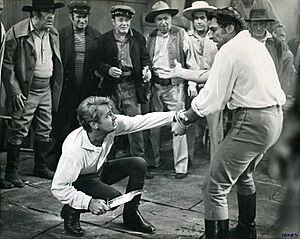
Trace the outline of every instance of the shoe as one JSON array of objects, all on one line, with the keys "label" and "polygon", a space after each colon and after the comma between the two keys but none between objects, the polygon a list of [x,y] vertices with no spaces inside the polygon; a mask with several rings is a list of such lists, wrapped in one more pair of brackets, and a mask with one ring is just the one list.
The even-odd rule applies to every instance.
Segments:
[{"label": "shoe", "polygon": [[[199,238],[202,239],[229,239],[229,219],[216,221],[206,220],[205,218],[205,234],[204,234]],[[243,239],[242,237],[241,239]]]},{"label": "shoe", "polygon": [[6,180],[10,183],[12,184],[16,187],[20,187],[20,188],[25,186],[25,184],[17,172],[16,171],[14,172],[6,172],[5,179]]},{"label": "shoe", "polygon": [[182,179],[187,177],[187,173],[176,173],[175,178],[176,179]]},{"label": "shoe", "polygon": [[8,181],[7,181],[4,179],[0,178],[0,189],[10,189],[14,187],[14,185]]},{"label": "shoe", "polygon": [[80,225],[80,213],[68,206],[64,206],[61,212],[61,218],[64,219],[64,229],[67,233],[67,234],[78,237],[84,236],[84,232]]},{"label": "shoe", "polygon": [[47,179],[52,180],[54,176],[54,172],[47,168],[48,167],[44,167],[42,168],[34,168],[33,176],[34,174],[34,176]]},{"label": "shoe", "polygon": [[247,226],[243,225],[239,222],[237,226],[229,231],[229,233],[230,239],[257,239],[257,233],[255,223],[250,224],[252,225]]},{"label": "shoe", "polygon": [[155,230],[155,228],[152,224],[142,217],[137,207],[124,207],[123,216],[123,221],[126,227],[130,229],[131,230],[140,232],[144,233],[153,234]]},{"label": "shoe", "polygon": [[147,171],[145,178],[148,179],[153,179],[154,177],[154,175],[149,171]]},{"label": "shoe", "polygon": [[25,185],[18,172],[18,168],[20,152],[20,145],[15,145],[8,143],[7,146],[7,163],[6,167],[5,180],[9,182],[15,186],[16,187],[24,187]]}]

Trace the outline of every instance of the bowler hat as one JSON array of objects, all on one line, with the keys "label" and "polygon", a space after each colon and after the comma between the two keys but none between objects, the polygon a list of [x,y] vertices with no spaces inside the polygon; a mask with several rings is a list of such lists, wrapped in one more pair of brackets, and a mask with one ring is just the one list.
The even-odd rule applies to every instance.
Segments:
[{"label": "bowler hat", "polygon": [[193,14],[196,12],[203,11],[207,12],[211,12],[217,9],[216,7],[212,6],[210,6],[207,2],[203,1],[195,1],[197,2],[193,2],[191,7],[188,8],[183,10],[183,16],[187,18],[188,20],[192,21],[193,19]]},{"label": "bowler hat", "polygon": [[256,21],[275,22],[274,21],[276,20],[268,18],[267,14],[266,9],[252,9],[251,11],[250,9],[249,19],[246,19],[247,22]]},{"label": "bowler hat", "polygon": [[71,1],[69,5],[68,5],[70,13],[74,13],[88,15],[90,14],[90,8],[91,8],[87,1],[83,0],[75,0]]},{"label": "bowler hat", "polygon": [[179,10],[177,9],[171,9],[167,3],[163,1],[157,1],[152,7],[151,12],[148,13],[145,18],[145,21],[149,23],[154,23],[155,17],[163,13],[170,13],[172,17],[176,15],[177,14]]},{"label": "bowler hat", "polygon": [[54,3],[54,0],[32,0],[32,6],[23,6],[22,11],[26,11],[28,12],[34,10],[50,9],[54,9],[61,8],[65,6],[62,2]]},{"label": "bowler hat", "polygon": [[123,16],[127,17],[131,19],[134,14],[135,14],[135,10],[132,7],[124,5],[116,5],[111,7],[111,12],[110,10],[112,17],[119,16]]}]

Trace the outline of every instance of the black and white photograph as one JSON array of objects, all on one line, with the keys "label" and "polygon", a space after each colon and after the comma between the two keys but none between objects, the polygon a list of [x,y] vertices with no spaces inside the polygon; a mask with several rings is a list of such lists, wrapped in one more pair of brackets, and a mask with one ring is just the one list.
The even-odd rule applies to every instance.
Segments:
[{"label": "black and white photograph", "polygon": [[29,0],[0,0],[0,238],[13,239],[103,238],[111,239],[300,239],[300,0],[294,0]]}]

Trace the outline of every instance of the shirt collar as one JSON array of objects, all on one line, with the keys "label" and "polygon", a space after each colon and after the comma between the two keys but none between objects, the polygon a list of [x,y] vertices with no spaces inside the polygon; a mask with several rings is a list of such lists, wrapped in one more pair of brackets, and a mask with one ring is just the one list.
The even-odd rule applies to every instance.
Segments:
[{"label": "shirt collar", "polygon": [[[32,18],[30,18],[29,24],[29,28],[30,32],[34,32],[39,36],[40,36],[39,33],[39,32],[34,25],[32,21]],[[51,29],[46,29],[48,30],[45,30],[43,35],[48,34],[50,30]]]},{"label": "shirt collar", "polygon": [[157,36],[164,37],[162,38],[166,38],[170,35],[170,31],[164,34],[159,31],[157,32]]},{"label": "shirt collar", "polygon": [[268,39],[273,38],[272,34],[267,30],[266,31],[264,38],[260,41],[262,42],[266,42]]},{"label": "shirt collar", "polygon": [[89,139],[86,130],[83,129],[82,138],[82,148],[88,150],[95,151],[99,151],[100,147],[98,147],[92,144]]},{"label": "shirt collar", "polygon": [[[126,35],[126,39],[130,39],[128,38],[133,37],[133,32],[130,28],[128,32]],[[113,31],[114,36],[116,40],[120,40],[121,39],[119,34],[116,33],[115,28]]]}]

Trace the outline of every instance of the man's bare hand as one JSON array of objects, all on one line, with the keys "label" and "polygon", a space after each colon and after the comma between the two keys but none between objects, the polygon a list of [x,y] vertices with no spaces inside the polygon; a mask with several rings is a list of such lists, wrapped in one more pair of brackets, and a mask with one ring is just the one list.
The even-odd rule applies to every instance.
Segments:
[{"label": "man's bare hand", "polygon": [[120,78],[121,74],[122,74],[122,70],[116,67],[111,67],[109,70],[109,75],[114,78]]},{"label": "man's bare hand", "polygon": [[158,74],[159,78],[166,79],[170,79],[179,77],[178,71],[179,72],[181,68],[182,70],[182,66],[176,59],[174,60],[175,66],[174,68],[164,67],[157,67],[153,70]]},{"label": "man's bare hand", "polygon": [[197,96],[198,93],[197,88],[197,84],[189,84],[188,87],[188,96],[193,97]]},{"label": "man's bare hand", "polygon": [[175,117],[176,121],[175,123],[172,123],[172,127],[171,132],[176,136],[181,136],[187,133],[188,126],[184,123],[188,121],[188,117],[185,115],[185,111],[181,110],[183,111],[176,112],[176,113]]},{"label": "man's bare hand", "polygon": [[142,77],[144,81],[145,82],[151,81],[150,80],[152,76],[151,69],[150,71],[149,66],[145,66],[142,71]]},{"label": "man's bare hand", "polygon": [[23,110],[24,106],[25,106],[24,102],[26,99],[26,97],[21,93],[16,95],[15,95],[11,97],[10,98],[10,103],[13,111],[18,111]]},{"label": "man's bare hand", "polygon": [[101,215],[105,213],[110,210],[110,209],[107,205],[105,201],[101,199],[91,199],[89,206],[89,210],[90,210],[92,214],[99,215]]}]

